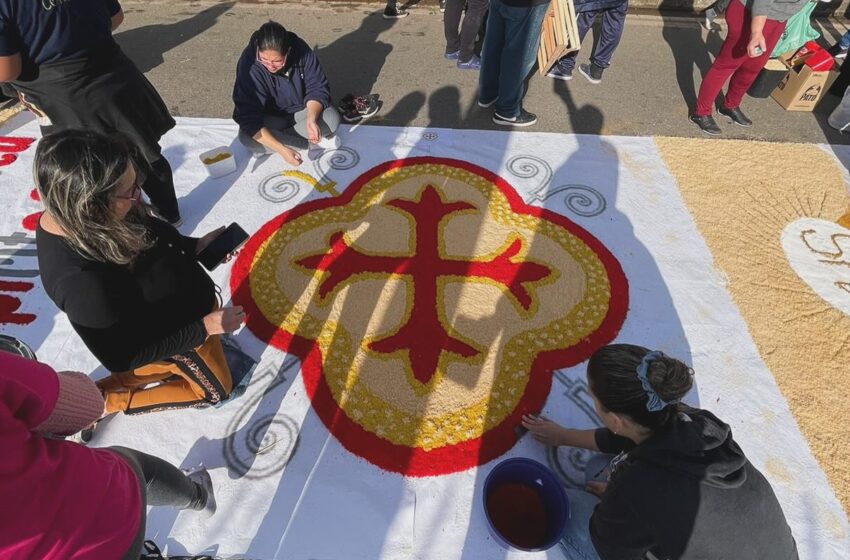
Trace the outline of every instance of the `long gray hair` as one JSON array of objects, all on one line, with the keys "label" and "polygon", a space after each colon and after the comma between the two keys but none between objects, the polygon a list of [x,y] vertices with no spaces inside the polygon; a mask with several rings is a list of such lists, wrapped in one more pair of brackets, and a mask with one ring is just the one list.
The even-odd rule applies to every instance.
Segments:
[{"label": "long gray hair", "polygon": [[140,159],[135,157],[129,141],[122,134],[106,135],[92,131],[70,129],[46,136],[39,143],[35,154],[34,177],[37,188],[45,208],[62,229],[69,244],[84,257],[97,261],[125,265],[132,263],[139,253],[152,246],[153,241],[144,223],[150,208],[142,203],[135,203],[125,219],[119,219],[112,210],[113,199],[129,163],[138,171]]}]

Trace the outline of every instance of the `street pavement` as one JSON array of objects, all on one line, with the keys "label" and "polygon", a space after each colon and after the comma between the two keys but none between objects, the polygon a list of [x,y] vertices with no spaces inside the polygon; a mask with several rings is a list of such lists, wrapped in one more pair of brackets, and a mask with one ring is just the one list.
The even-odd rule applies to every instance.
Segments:
[{"label": "street pavement", "polygon": [[[490,121],[490,111],[476,107],[477,71],[461,71],[442,57],[444,46],[442,16],[435,5],[414,5],[408,18],[386,21],[380,14],[383,4],[334,5],[323,2],[292,2],[269,4],[233,2],[123,1],[127,19],[115,35],[125,50],[152,81],[174,115],[229,118],[232,111],[231,94],[237,59],[253,31],[270,18],[298,34],[316,49],[331,83],[336,100],[346,94],[380,93],[384,107],[371,124],[487,129],[499,128]],[[629,14],[624,37],[600,85],[592,85],[578,74],[568,83],[533,74],[523,106],[539,115],[539,123],[528,131],[646,136],[700,137],[704,135],[686,118],[704,72],[722,43],[723,31],[706,32],[695,17]],[[741,107],[756,124],[747,130],[717,118],[727,138],[790,142],[847,144],[849,140],[827,126],[826,118],[839,99],[826,98],[814,113],[787,112],[772,100],[746,97]],[[815,22],[830,44],[844,32],[845,25],[832,19]],[[578,62],[587,61],[592,44],[588,36]]]}]

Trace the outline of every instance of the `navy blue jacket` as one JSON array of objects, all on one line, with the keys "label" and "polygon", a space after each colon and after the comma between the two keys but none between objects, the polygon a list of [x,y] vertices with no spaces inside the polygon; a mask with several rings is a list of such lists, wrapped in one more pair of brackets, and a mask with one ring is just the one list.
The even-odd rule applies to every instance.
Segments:
[{"label": "navy blue jacket", "polygon": [[262,128],[264,115],[272,115],[291,120],[290,126],[294,124],[293,114],[304,109],[307,101],[314,100],[322,104],[323,109],[330,105],[330,90],[328,81],[316,55],[303,40],[290,32],[292,39],[292,48],[288,55],[285,67],[274,74],[265,69],[257,60],[257,44],[252,40],[239,58],[233,92],[234,109],[233,118],[239,125],[241,130],[252,137]]},{"label": "navy blue jacket", "polygon": [[600,11],[611,8],[617,7],[627,2],[629,0],[574,0],[574,5],[576,13],[588,12],[591,11]]}]

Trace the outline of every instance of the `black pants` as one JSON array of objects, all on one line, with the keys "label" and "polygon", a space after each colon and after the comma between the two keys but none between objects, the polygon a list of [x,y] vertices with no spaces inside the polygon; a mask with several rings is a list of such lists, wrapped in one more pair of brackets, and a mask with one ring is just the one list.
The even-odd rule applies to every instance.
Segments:
[{"label": "black pants", "polygon": [[[614,7],[577,13],[577,24],[580,41],[583,41],[588,31],[592,28],[594,21],[598,14],[602,17],[600,34],[598,42],[590,57],[592,63],[602,68],[609,68],[612,57],[622,37],[628,5],[628,0]],[[571,72],[574,67],[578,51],[565,55],[558,63],[561,68]]]},{"label": "black pants", "polygon": [[159,213],[169,222],[176,222],[180,216],[174,185],[172,170],[168,161],[161,154],[158,158],[149,163],[150,167],[149,173],[141,187]]},{"label": "black pants", "polygon": [[[446,54],[459,52],[459,62],[467,62],[473,57],[476,37],[481,29],[484,17],[489,7],[489,0],[447,0],[445,8],[444,21],[444,32],[446,40]],[[461,25],[461,16],[465,3],[467,7],[466,12]]]},{"label": "black pants", "polygon": [[146,505],[161,506],[169,506],[181,509],[202,509],[206,503],[207,496],[204,489],[186,476],[180,469],[161,459],[129,448],[114,446],[109,449],[122,457],[131,467],[139,478],[142,501],[140,524],[139,529],[130,547],[124,557],[125,560],[138,560],[141,554],[145,533]]}]

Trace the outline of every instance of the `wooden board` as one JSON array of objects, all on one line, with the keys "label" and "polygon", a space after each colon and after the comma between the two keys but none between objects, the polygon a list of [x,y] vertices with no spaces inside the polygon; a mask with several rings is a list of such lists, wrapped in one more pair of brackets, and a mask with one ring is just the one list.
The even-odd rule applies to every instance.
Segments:
[{"label": "wooden board", "polygon": [[573,0],[552,0],[544,18],[541,30],[541,35],[538,53],[538,63],[540,74],[545,75],[554,64],[562,57],[568,53],[578,51],[580,47],[575,11]]}]

